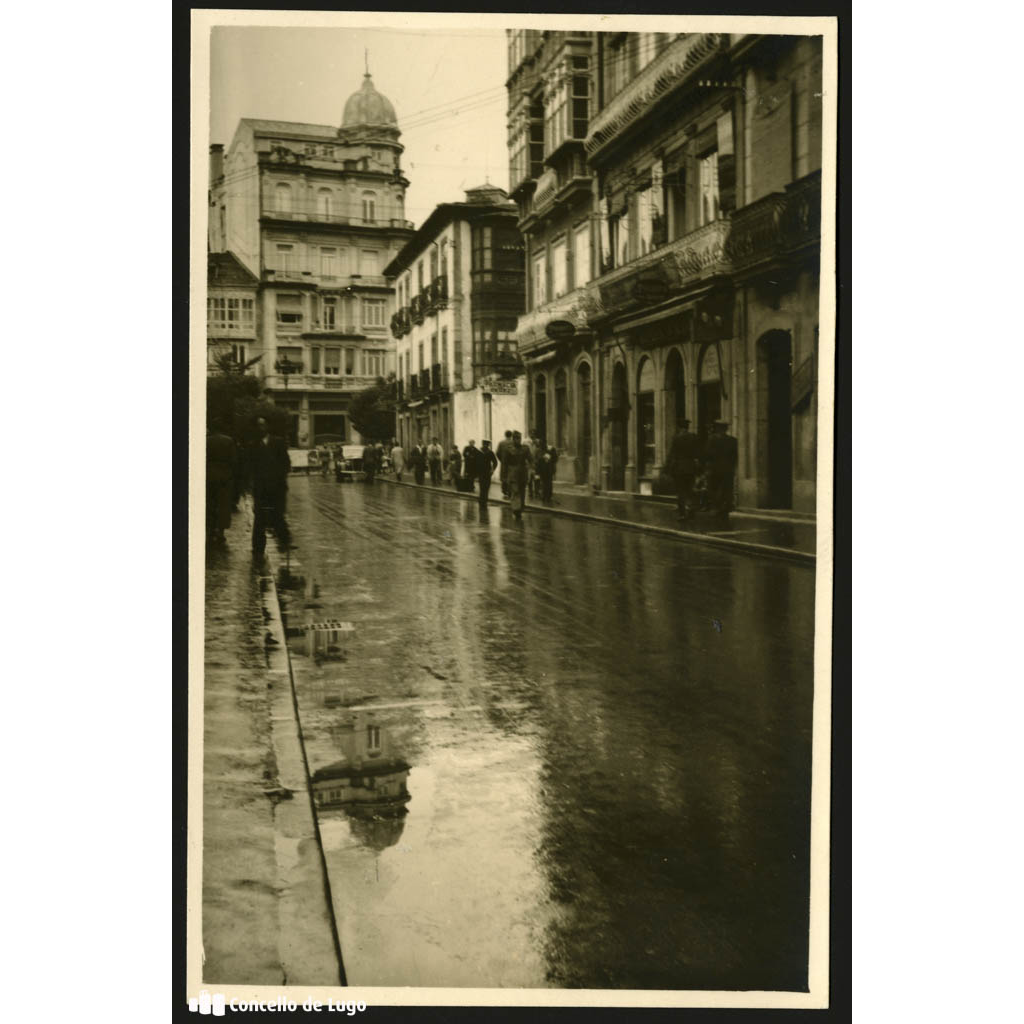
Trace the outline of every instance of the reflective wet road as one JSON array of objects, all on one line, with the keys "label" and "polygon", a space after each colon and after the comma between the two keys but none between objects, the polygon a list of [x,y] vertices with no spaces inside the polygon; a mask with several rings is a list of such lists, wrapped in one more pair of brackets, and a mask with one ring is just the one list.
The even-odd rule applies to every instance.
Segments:
[{"label": "reflective wet road", "polygon": [[517,524],[505,509],[492,509],[483,523],[476,505],[422,490],[298,477],[291,482],[289,514],[297,548],[279,589],[286,614],[300,713],[349,983],[357,985],[778,989],[806,988],[814,571],[615,528],[534,514]]}]

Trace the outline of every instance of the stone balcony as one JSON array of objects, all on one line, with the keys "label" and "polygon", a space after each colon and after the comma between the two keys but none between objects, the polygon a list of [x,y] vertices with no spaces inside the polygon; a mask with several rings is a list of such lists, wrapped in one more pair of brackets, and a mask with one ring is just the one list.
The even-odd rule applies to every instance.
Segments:
[{"label": "stone balcony", "polygon": [[264,387],[275,390],[307,391],[305,390],[356,392],[364,390],[374,385],[377,377],[362,375],[331,375],[304,373],[293,373],[286,375],[272,372],[264,377]]},{"label": "stone balcony", "polygon": [[585,144],[588,160],[592,160],[627,128],[646,116],[658,102],[675,89],[689,80],[697,69],[708,61],[719,51],[723,36],[715,33],[689,33],[673,41],[630,82],[612,98],[592,120]]}]

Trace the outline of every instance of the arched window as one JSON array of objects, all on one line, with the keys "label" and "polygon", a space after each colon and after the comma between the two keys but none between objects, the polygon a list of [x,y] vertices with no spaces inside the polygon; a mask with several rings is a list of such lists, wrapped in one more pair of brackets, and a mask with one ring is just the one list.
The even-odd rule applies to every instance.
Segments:
[{"label": "arched window", "polygon": [[292,213],[292,193],[291,186],[286,183],[277,183],[275,190],[275,208],[278,213]]},{"label": "arched window", "polygon": [[362,213],[363,221],[367,223],[374,223],[376,219],[375,214],[375,208],[376,194],[371,191],[364,191],[362,194]]},{"label": "arched window", "polygon": [[332,212],[332,192],[328,189],[324,188],[319,190],[317,200],[317,207],[318,215],[323,219],[330,219]]}]

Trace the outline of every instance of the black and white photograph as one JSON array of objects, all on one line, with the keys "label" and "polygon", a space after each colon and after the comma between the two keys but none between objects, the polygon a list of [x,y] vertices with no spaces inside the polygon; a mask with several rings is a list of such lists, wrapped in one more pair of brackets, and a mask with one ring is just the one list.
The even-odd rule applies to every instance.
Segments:
[{"label": "black and white photograph", "polygon": [[187,964],[191,1008],[219,1014],[228,1004],[479,1005],[823,1008],[829,1004],[830,783],[837,58],[836,19],[796,17],[209,11],[192,11]]}]

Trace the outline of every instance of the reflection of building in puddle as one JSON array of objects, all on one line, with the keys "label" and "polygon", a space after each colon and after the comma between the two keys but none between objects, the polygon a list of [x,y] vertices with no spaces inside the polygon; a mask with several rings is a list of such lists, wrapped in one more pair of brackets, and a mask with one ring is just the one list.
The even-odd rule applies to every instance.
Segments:
[{"label": "reflection of building in puddle", "polygon": [[401,834],[410,796],[406,783],[411,768],[393,747],[387,730],[377,722],[374,715],[356,712],[351,714],[332,732],[338,740],[342,755],[341,759],[317,770],[312,777],[313,796],[318,812],[340,808],[349,816],[353,835],[366,846],[379,850],[396,843]]}]

